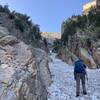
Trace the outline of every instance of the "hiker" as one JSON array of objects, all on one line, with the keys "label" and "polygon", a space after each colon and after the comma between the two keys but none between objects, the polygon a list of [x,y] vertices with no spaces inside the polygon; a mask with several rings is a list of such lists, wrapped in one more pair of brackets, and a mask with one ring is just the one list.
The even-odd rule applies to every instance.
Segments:
[{"label": "hiker", "polygon": [[[80,82],[81,80],[83,91],[83,95],[86,95],[87,94],[85,84],[87,74],[86,70],[86,66],[82,60],[81,59],[77,59],[75,62],[74,73],[74,77],[76,81],[76,96],[77,98],[80,94]],[[88,77],[87,78],[88,80]]]},{"label": "hiker", "polygon": [[2,64],[0,59],[0,66]]},{"label": "hiker", "polygon": [[46,39],[44,38],[43,42],[44,42],[45,47],[45,51],[48,53],[49,52],[48,48],[48,44]]}]

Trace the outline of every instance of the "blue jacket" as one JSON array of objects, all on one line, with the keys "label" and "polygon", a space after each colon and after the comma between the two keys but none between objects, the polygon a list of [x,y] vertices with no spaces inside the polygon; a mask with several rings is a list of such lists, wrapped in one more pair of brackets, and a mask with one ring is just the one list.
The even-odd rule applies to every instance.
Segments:
[{"label": "blue jacket", "polygon": [[86,69],[85,71],[86,67],[82,60],[81,59],[77,59],[79,60],[75,61],[74,74],[80,73],[81,74],[85,75],[86,73]]}]

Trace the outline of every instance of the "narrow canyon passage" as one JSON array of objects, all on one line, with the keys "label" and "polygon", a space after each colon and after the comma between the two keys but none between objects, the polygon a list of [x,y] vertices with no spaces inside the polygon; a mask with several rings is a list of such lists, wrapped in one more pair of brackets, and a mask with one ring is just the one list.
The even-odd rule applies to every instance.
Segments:
[{"label": "narrow canyon passage", "polygon": [[88,69],[88,76],[89,80],[87,82],[86,80],[86,85],[88,94],[84,96],[83,94],[82,96],[82,92],[80,96],[80,97],[77,98],[75,97],[76,93],[75,86],[75,82],[73,74],[73,66],[69,66],[69,65],[63,62],[59,59],[55,58],[55,54],[52,54],[51,57],[52,58],[52,62],[49,63],[49,65],[51,72],[53,80],[53,82],[49,88],[48,89],[48,100],[100,100],[100,70],[96,69],[98,70],[92,70]]}]

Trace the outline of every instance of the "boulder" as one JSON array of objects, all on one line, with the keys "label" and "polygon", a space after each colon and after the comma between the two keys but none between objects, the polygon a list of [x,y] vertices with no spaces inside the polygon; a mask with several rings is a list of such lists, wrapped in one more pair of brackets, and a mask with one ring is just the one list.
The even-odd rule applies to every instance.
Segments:
[{"label": "boulder", "polygon": [[77,58],[75,54],[70,51],[69,50],[67,47],[65,48],[60,49],[57,56],[64,61],[71,65],[72,65]]},{"label": "boulder", "polygon": [[8,45],[13,45],[13,44],[18,42],[17,38],[13,36],[9,35],[5,36],[4,37],[0,39],[0,44],[4,46],[5,45],[10,44]]},{"label": "boulder", "polygon": [[93,57],[95,62],[97,66],[97,68],[100,68],[100,49],[98,49],[93,52]]},{"label": "boulder", "polygon": [[83,59],[83,60],[88,67],[91,68],[96,68],[96,66],[95,62],[93,58],[88,52],[86,49],[82,48],[81,47],[79,52],[81,59]]}]

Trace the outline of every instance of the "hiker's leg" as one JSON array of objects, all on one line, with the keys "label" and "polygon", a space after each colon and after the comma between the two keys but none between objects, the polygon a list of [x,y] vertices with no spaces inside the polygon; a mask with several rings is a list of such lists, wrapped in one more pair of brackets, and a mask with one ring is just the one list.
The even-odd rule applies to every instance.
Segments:
[{"label": "hiker's leg", "polygon": [[86,90],[85,81],[85,75],[82,75],[81,79],[83,91],[83,94],[87,94]]},{"label": "hiker's leg", "polygon": [[76,76],[76,96],[78,96],[80,92],[80,75],[78,73]]}]

